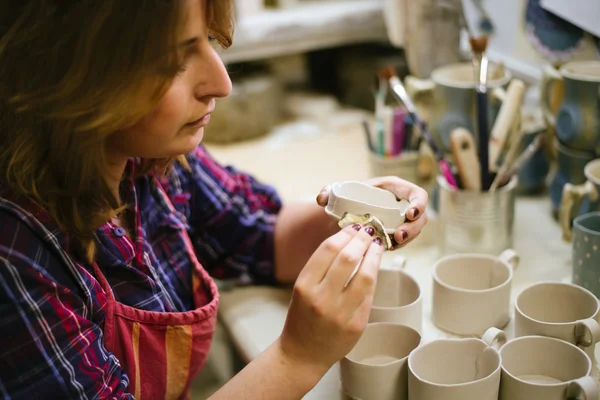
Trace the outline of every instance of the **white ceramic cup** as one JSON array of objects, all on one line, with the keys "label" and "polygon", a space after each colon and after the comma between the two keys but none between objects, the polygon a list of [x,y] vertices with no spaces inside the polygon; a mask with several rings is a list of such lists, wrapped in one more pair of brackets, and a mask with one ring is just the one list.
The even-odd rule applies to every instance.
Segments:
[{"label": "white ceramic cup", "polygon": [[462,339],[445,339],[437,340],[424,344],[412,352],[408,359],[409,376],[408,380],[410,400],[498,400],[501,371],[501,357],[497,349],[506,341],[504,332],[495,328],[490,328],[481,339],[474,338]]},{"label": "white ceramic cup", "polygon": [[393,234],[397,228],[405,221],[405,213],[409,207],[409,203],[406,199],[398,200],[392,192],[357,181],[345,181],[332,184],[329,196],[328,204],[325,208],[325,212],[337,219],[342,219],[345,213],[357,215],[369,214],[379,219],[386,229],[386,233]]},{"label": "white ceramic cup", "polygon": [[407,367],[407,359],[410,353],[421,344],[421,335],[413,329],[400,324],[390,323],[369,323],[360,339],[350,353],[340,361],[341,380],[344,393],[351,398],[362,400],[408,400]]},{"label": "white ceramic cup", "polygon": [[459,335],[480,336],[490,327],[502,328],[510,321],[510,298],[513,273],[519,262],[519,258],[515,250],[507,249],[498,257],[481,254],[459,254],[446,256],[438,260],[434,266],[433,281],[432,316],[434,322],[439,328]]},{"label": "white ceramic cup", "polygon": [[565,400],[569,399],[592,400],[598,400],[598,390],[595,379],[591,377],[592,363],[589,357],[581,349],[567,342],[554,338],[539,336],[526,336],[509,341],[501,348],[500,353],[502,360],[502,369],[500,393],[499,400]]},{"label": "white ceramic cup", "polygon": [[373,302],[369,318],[369,323],[380,322],[393,322],[408,326],[420,333],[422,332],[422,297],[420,287],[416,280],[404,271],[406,264],[406,259],[403,257],[397,257],[392,266],[387,268],[382,267],[379,271]]},{"label": "white ceramic cup", "polygon": [[515,304],[515,313],[514,336],[518,337],[535,335],[552,337],[566,341],[582,348],[593,361],[595,344],[600,340],[600,326],[597,321],[600,308],[600,302],[591,292],[579,286],[567,283],[549,282],[543,282],[529,286],[518,295]]}]

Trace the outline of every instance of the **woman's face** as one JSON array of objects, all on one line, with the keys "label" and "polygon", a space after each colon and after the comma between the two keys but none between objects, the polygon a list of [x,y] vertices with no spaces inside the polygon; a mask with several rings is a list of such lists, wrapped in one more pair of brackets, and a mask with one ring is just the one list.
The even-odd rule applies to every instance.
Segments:
[{"label": "woman's face", "polygon": [[206,18],[207,13],[206,6],[207,0],[183,0],[187,16],[181,35],[178,39],[178,51],[181,67],[168,90],[151,113],[145,117],[136,125],[113,136],[109,148],[116,156],[124,157],[161,158],[172,157],[192,151],[202,140],[204,128],[209,122],[211,113],[215,107],[215,98],[228,96],[231,90],[231,82],[223,63],[210,42]]}]

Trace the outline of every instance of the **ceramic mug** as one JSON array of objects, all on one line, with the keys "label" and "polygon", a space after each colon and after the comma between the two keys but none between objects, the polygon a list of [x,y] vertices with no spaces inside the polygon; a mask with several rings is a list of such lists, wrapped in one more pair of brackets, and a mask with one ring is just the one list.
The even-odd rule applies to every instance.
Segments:
[{"label": "ceramic mug", "polygon": [[490,328],[481,339],[474,338],[462,339],[440,339],[422,345],[413,351],[408,358],[408,377],[409,399],[414,400],[498,400],[501,371],[501,357],[497,349],[506,341],[504,332],[494,328]]},{"label": "ceramic mug", "polygon": [[590,376],[592,368],[592,362],[585,352],[570,343],[554,338],[538,336],[526,336],[509,341],[500,350],[502,361],[502,369],[499,400],[566,400],[571,399],[598,400],[598,388],[594,378]]},{"label": "ceramic mug", "polygon": [[355,346],[340,362],[341,380],[344,393],[351,398],[362,400],[408,400],[408,384],[407,359],[410,353],[421,344],[421,336],[413,329],[403,325],[392,323],[369,323],[360,339]]},{"label": "ceramic mug", "polygon": [[573,224],[573,229],[574,233],[573,238],[572,259],[573,263],[572,282],[589,290],[598,298],[600,298],[600,212],[593,212],[576,217]]},{"label": "ceramic mug", "polygon": [[584,172],[585,166],[596,158],[592,152],[578,151],[568,148],[557,140],[553,142],[557,152],[557,169],[550,185],[550,196],[552,204],[552,213],[558,216],[562,199],[563,190],[564,186],[568,183],[575,185],[583,184],[586,180]]},{"label": "ceramic mug", "polygon": [[572,233],[571,223],[574,216],[593,211],[600,211],[600,158],[586,164],[584,170],[584,174],[587,179],[585,183],[578,185],[567,183],[563,188],[560,210],[560,222],[563,234],[563,239],[569,242],[572,238]]},{"label": "ceramic mug", "polygon": [[371,226],[375,229],[375,235],[381,238],[384,249],[388,249],[392,246],[390,237],[406,219],[406,212],[411,204],[405,199],[397,199],[392,192],[357,181],[345,181],[331,184],[328,202],[325,208],[326,213],[336,219],[341,227],[357,223]]},{"label": "ceramic mug", "polygon": [[536,335],[552,337],[566,341],[580,347],[594,360],[594,354],[595,345],[600,339],[600,326],[597,321],[600,308],[600,303],[596,297],[586,289],[572,284],[553,282],[544,282],[529,286],[518,295],[515,304],[514,337]]},{"label": "ceramic mug", "polygon": [[518,266],[519,258],[515,250],[507,249],[498,257],[480,254],[463,254],[446,256],[438,260],[434,266],[433,280],[432,317],[434,323],[441,329],[460,335],[473,335],[480,336],[490,327],[502,328],[510,321],[510,299],[513,270]]},{"label": "ceramic mug", "polygon": [[[600,149],[600,61],[574,61],[564,64],[558,71],[550,66],[545,67],[543,76],[541,98],[541,104],[544,115],[550,126],[554,127],[559,140],[571,148],[577,150]],[[558,82],[564,84],[564,96],[556,117],[551,110],[550,97],[549,92],[552,85]]]},{"label": "ceramic mug", "polygon": [[369,323],[380,322],[392,322],[402,324],[412,328],[421,334],[422,330],[422,305],[423,301],[420,287],[416,280],[404,271],[406,264],[406,259],[402,257],[396,259],[392,268],[387,268],[383,267],[379,270],[377,283],[369,318]]},{"label": "ceramic mug", "polygon": [[[476,132],[476,108],[475,103],[476,89],[475,78],[472,63],[458,63],[440,67],[434,70],[431,75],[431,80],[422,80],[409,75],[405,80],[405,85],[408,93],[419,103],[420,99],[432,99],[433,108],[430,119],[428,123],[446,153],[450,151],[450,134],[456,128],[465,128],[470,132]],[[502,101],[506,94],[503,88],[511,81],[511,75],[502,64],[490,64],[487,85],[493,100],[489,102],[488,119],[492,125],[497,115]],[[432,108],[426,104],[423,108]]]}]

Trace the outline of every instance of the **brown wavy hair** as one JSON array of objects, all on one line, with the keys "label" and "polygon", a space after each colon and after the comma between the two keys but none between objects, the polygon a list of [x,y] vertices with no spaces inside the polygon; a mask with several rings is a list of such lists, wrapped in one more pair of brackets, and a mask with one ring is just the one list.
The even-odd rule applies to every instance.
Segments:
[{"label": "brown wavy hair", "polygon": [[[107,137],[135,124],[142,117],[148,114],[167,90],[177,70],[176,39],[186,17],[182,0],[13,0],[0,3],[0,185],[28,198],[46,210],[77,246],[83,257],[92,262],[95,252],[94,231],[122,209],[118,199],[108,186],[107,163],[104,148]],[[232,45],[233,23],[233,0],[207,0],[209,31],[224,49]],[[144,171],[158,170],[164,171],[172,159],[143,160]]]}]

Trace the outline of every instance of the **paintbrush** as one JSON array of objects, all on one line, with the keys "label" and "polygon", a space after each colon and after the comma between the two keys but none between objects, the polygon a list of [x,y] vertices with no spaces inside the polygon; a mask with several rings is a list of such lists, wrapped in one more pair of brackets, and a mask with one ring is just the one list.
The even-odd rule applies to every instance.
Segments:
[{"label": "paintbrush", "polygon": [[476,38],[470,37],[469,40],[473,54],[473,65],[475,74],[476,86],[476,94],[478,138],[478,152],[480,163],[481,183],[481,187],[484,191],[488,189],[490,185],[489,154],[489,133],[488,110],[487,76],[488,66],[488,60],[485,54],[489,38],[485,37]]},{"label": "paintbrush", "polygon": [[363,121],[363,127],[366,140],[368,148],[371,152],[376,153],[376,151],[372,143],[372,136],[368,121]]},{"label": "paintbrush", "polygon": [[451,167],[434,141],[425,123],[420,117],[414,104],[392,66],[381,68],[378,75],[388,82],[394,98],[399,104],[404,104],[413,120],[413,124],[419,127],[422,136],[427,142],[433,151],[437,159],[441,173],[446,179],[449,185],[454,188],[459,188],[452,173]]},{"label": "paintbrush", "polygon": [[543,132],[536,135],[534,139],[521,154],[516,159],[512,165],[507,164],[499,171],[490,188],[491,193],[508,182],[531,158],[540,148],[543,142],[545,133]]}]

